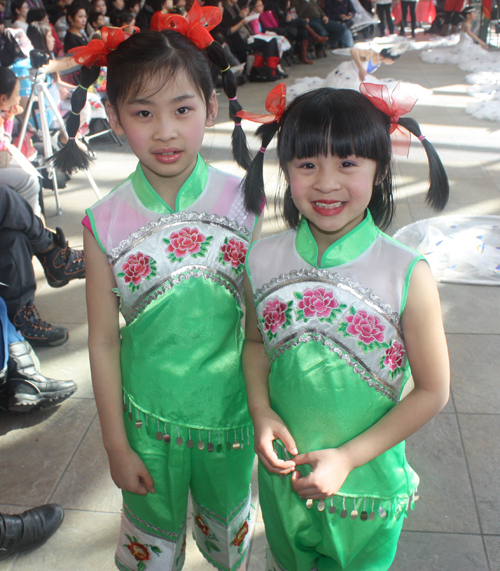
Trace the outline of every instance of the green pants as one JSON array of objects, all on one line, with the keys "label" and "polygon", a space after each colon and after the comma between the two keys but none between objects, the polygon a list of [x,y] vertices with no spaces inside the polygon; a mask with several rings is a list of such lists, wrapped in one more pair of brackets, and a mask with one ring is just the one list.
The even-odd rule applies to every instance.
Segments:
[{"label": "green pants", "polygon": [[[123,571],[164,571],[181,569],[184,562],[186,534],[186,519],[189,491],[192,497],[194,537],[201,552],[208,561],[223,571],[232,571],[240,566],[247,552],[249,541],[250,507],[250,482],[254,458],[253,441],[248,435],[245,439],[243,448],[229,450],[226,441],[219,446],[215,438],[212,446],[208,447],[207,432],[161,425],[162,431],[173,435],[169,444],[159,437],[156,420],[150,418],[148,426],[144,423],[139,429],[125,415],[125,423],[128,439],[132,448],[142,459],[150,472],[155,484],[155,494],[139,495],[123,491],[124,504],[121,529],[116,555],[116,566]],[[201,440],[205,446],[200,450],[198,446]]]},{"label": "green pants", "polygon": [[371,498],[345,498],[334,496],[323,502],[311,501],[307,503],[297,495],[291,484],[291,475],[281,479],[279,475],[270,473],[259,463],[259,494],[269,547],[266,571],[310,571],[316,567],[318,571],[387,571],[393,562],[406,511],[407,502],[403,505]]}]

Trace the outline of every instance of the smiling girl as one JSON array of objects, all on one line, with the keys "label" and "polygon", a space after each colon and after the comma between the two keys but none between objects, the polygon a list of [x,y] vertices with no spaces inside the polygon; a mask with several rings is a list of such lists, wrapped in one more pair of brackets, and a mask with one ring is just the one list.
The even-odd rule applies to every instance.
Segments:
[{"label": "smiling girl", "polygon": [[[437,289],[425,259],[380,231],[393,219],[390,126],[409,130],[423,142],[431,167],[430,203],[441,210],[447,202],[448,182],[438,155],[413,120],[401,118],[402,108],[389,98],[386,87],[362,84],[360,93],[349,90],[319,89],[296,98],[284,112],[283,92],[270,93],[267,106],[275,115],[260,117],[263,146],[245,182],[248,204],[262,200],[262,154],[277,130],[278,136],[277,154],[287,183],[283,207],[289,231],[254,243],[246,258],[246,337],[243,361],[250,412],[254,421],[256,451],[259,457],[259,492],[269,546],[268,570],[306,571],[315,570],[381,571],[390,568],[409,503],[412,508],[419,479],[405,459],[404,441],[442,409],[449,395],[449,364]],[[405,398],[401,396],[411,373],[415,387]],[[243,112],[242,117],[257,119]]]}]

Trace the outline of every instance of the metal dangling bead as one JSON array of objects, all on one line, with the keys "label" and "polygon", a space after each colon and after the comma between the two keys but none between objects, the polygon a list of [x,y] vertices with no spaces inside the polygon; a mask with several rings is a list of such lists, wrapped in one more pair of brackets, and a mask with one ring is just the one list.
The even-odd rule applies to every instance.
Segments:
[{"label": "metal dangling bead", "polygon": [[189,429],[189,437],[186,443],[187,447],[190,449],[192,449],[194,446],[194,442],[191,437],[191,429]]},{"label": "metal dangling bead", "polygon": [[317,506],[318,511],[322,512],[324,511],[326,506],[324,500],[319,500]]},{"label": "metal dangling bead", "polygon": [[306,507],[307,509],[311,509],[313,505],[313,500],[311,499],[307,499],[306,502]]},{"label": "metal dangling bead", "polygon": [[177,431],[178,435],[176,439],[176,443],[178,446],[182,446],[184,441],[181,435],[180,434],[179,427],[177,427]]},{"label": "metal dangling bead", "polygon": [[222,446],[220,438],[220,432],[218,432],[218,440],[217,449],[217,453],[221,453],[222,449]]},{"label": "metal dangling bead", "polygon": [[203,440],[201,438],[201,432],[199,429],[199,441],[197,446],[200,451],[204,449],[205,448],[205,444]]},{"label": "metal dangling bead", "polygon": [[343,520],[344,519],[346,518],[348,514],[347,510],[345,506],[345,496],[343,499],[343,508],[340,514],[340,516]]},{"label": "metal dangling bead", "polygon": [[162,441],[163,439],[163,434],[160,429],[159,425],[159,421],[157,418],[157,431],[155,436],[158,441]]}]

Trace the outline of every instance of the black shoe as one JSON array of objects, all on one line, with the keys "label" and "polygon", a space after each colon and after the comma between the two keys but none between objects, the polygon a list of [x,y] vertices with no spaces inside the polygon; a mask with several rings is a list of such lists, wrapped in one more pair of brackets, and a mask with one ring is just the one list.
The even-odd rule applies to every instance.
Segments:
[{"label": "black shoe", "polygon": [[26,304],[14,317],[12,321],[16,328],[32,346],[57,346],[66,342],[69,337],[69,333],[66,328],[53,326],[49,324],[41,319],[35,306],[31,304]]},{"label": "black shoe", "polygon": [[52,287],[57,288],[64,286],[71,280],[85,278],[85,262],[83,250],[76,250],[69,247],[69,243],[65,241],[64,233],[60,228],[56,228],[56,235],[54,239],[56,246],[53,250],[45,254],[38,254],[37,256],[43,267],[48,284]]},{"label": "black shoe", "polygon": [[276,72],[276,79],[281,79],[288,78],[289,76],[289,74],[285,72],[282,72],[278,70]]},{"label": "black shoe", "polygon": [[64,512],[61,506],[55,504],[51,504],[34,508],[17,515],[0,514],[0,560],[20,552],[36,548],[42,545],[54,534],[61,524],[64,518]]},{"label": "black shoe", "polygon": [[28,343],[21,341],[9,345],[9,354],[7,380],[9,398],[8,403],[8,410],[15,412],[27,412],[37,409],[57,404],[69,397],[77,390],[77,385],[72,381],[60,381],[45,377],[36,368]]}]

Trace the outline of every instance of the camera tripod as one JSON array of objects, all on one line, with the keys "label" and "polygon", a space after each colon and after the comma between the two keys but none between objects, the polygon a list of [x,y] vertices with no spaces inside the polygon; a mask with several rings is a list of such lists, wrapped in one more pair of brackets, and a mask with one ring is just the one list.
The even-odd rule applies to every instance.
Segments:
[{"label": "camera tripod", "polygon": [[[47,160],[52,156],[53,151],[48,121],[46,111],[46,102],[54,114],[57,121],[63,134],[67,135],[64,121],[47,87],[45,79],[45,74],[37,67],[31,89],[19,138],[18,148],[21,149],[30,116],[33,110],[33,105],[36,97],[38,102],[39,116],[43,144],[44,166],[47,170],[49,179],[51,179],[56,203],[56,210],[58,215],[62,214],[62,210],[59,199],[59,192],[55,167]],[[90,171],[86,169],[85,173],[98,199],[103,198]]]}]

